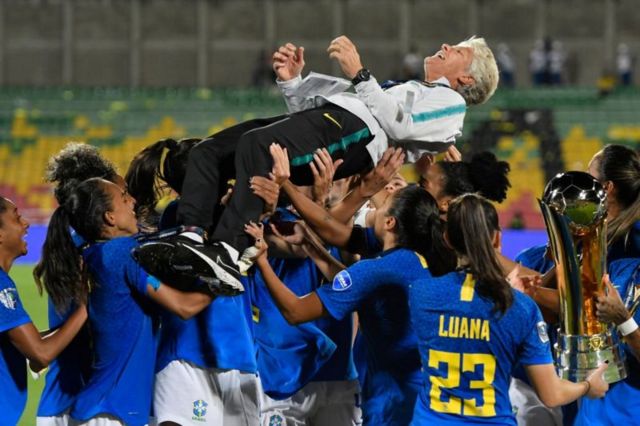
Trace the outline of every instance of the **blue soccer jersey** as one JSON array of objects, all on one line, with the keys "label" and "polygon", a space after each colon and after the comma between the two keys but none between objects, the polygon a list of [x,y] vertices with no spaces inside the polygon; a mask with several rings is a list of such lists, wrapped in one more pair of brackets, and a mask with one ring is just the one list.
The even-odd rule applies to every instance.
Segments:
[{"label": "blue soccer jersey", "polygon": [[162,311],[162,325],[158,352],[157,371],[161,370],[171,362],[177,360],[185,360],[203,368],[217,368],[227,370],[236,370],[254,374],[257,370],[255,359],[254,339],[251,324],[251,314],[248,296],[244,293],[233,297],[218,297],[206,308],[196,316],[186,321],[167,311]]},{"label": "blue soccer jersey", "polygon": [[17,350],[6,333],[12,329],[31,322],[30,318],[24,309],[14,283],[7,273],[0,269],[0,404],[0,425],[16,425],[22,413],[27,399],[27,374],[25,357]]},{"label": "blue soccer jersey", "polygon": [[366,361],[365,377],[361,378],[363,419],[365,424],[408,424],[411,418],[414,404],[421,387],[420,361],[417,338],[410,322],[407,298],[408,284],[417,279],[431,276],[424,258],[411,250],[399,248],[383,252],[379,258],[360,261],[336,275],[332,284],[319,287],[317,293],[327,311],[336,319],[342,318],[357,310],[360,326],[360,348]]},{"label": "blue soccer jersey", "polygon": [[[609,390],[603,398],[595,399],[581,398],[574,426],[592,426],[613,425],[617,426],[638,424],[640,409],[640,362],[626,344],[622,344],[627,358],[628,375],[625,380],[611,384]],[[622,259],[612,262],[609,267],[610,280],[618,290],[623,299],[629,308],[633,300],[626,296],[631,294],[631,287],[640,285],[640,259]],[[635,311],[634,316],[635,321],[640,324],[640,311]]]},{"label": "blue soccer jersey", "polygon": [[[92,356],[90,349],[90,337],[87,329],[83,327],[66,348],[61,352],[57,358],[50,363],[45,376],[45,385],[40,398],[37,414],[38,417],[58,416],[67,411],[73,404],[77,395],[88,379],[91,367]],[[48,306],[49,329],[54,330],[62,326],[70,316],[78,307],[73,306],[64,314],[58,313],[49,298]]]},{"label": "blue soccer jersey", "polygon": [[471,275],[459,270],[437,278],[417,280],[410,285],[409,300],[412,322],[418,337],[424,375],[424,385],[417,403],[413,421],[414,425],[433,424],[507,424],[516,425],[508,395],[511,373],[516,361],[525,365],[552,364],[552,359],[545,324],[535,303],[527,296],[513,290],[513,303],[503,316],[493,312],[493,302],[478,295],[475,289],[476,284]]},{"label": "blue soccer jersey", "polygon": [[133,237],[124,237],[94,244],[83,251],[83,258],[90,271],[93,283],[87,308],[93,345],[93,366],[89,381],[79,394],[70,416],[77,420],[87,420],[99,414],[108,414],[118,418],[127,425],[140,426],[149,423],[156,354],[156,339],[158,322],[157,307],[146,296],[148,274],[132,259],[130,252],[138,244]]},{"label": "blue soccer jersey", "polygon": [[[253,285],[251,286],[260,375],[266,393],[272,398],[279,399],[290,396],[310,381],[331,381],[352,380],[357,378],[351,352],[351,341],[353,326],[351,315],[339,321],[332,318],[322,318],[313,322],[294,326],[288,324],[274,303],[260,273],[256,272]],[[311,259],[275,259],[270,259],[271,266],[281,280],[297,295],[303,295],[313,291],[321,284],[322,276]],[[337,256],[337,250],[331,250],[332,255]]]}]

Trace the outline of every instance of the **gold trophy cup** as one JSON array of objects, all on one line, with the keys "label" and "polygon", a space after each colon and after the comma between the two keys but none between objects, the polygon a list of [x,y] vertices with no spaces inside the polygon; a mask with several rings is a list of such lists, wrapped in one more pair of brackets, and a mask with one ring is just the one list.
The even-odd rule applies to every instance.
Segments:
[{"label": "gold trophy cup", "polygon": [[606,194],[601,184],[592,176],[583,172],[569,172],[556,175],[546,186],[543,198],[539,202],[545,222],[555,263],[560,303],[560,324],[557,342],[555,346],[556,366],[559,376],[575,382],[584,380],[591,371],[608,359],[609,365],[604,374],[606,382],[611,383],[624,379],[627,375],[624,352],[620,347],[618,333],[612,326],[598,321],[596,317],[596,295],[603,290],[602,278],[606,271]]}]

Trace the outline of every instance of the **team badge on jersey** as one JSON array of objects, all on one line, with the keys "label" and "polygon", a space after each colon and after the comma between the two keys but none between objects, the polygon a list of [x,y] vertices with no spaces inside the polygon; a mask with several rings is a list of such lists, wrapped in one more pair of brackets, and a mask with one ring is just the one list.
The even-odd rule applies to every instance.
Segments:
[{"label": "team badge on jersey", "polygon": [[6,288],[0,292],[0,303],[6,308],[12,310],[16,310],[17,300],[17,293],[16,289],[12,288]]},{"label": "team badge on jersey", "polygon": [[549,338],[547,332],[547,326],[545,322],[541,321],[536,324],[538,335],[542,343],[546,343],[549,342]]},{"label": "team badge on jersey", "polygon": [[278,414],[274,414],[269,417],[269,422],[268,426],[283,426],[283,420],[284,420],[282,416]]},{"label": "team badge on jersey", "polygon": [[205,421],[204,417],[206,416],[208,404],[203,400],[197,400],[193,402],[193,409],[192,411],[194,415],[194,417],[192,417],[192,420],[201,421]]},{"label": "team badge on jersey", "polygon": [[351,277],[347,271],[343,270],[336,275],[333,280],[332,289],[335,291],[342,291],[346,290],[351,287],[352,283]]}]

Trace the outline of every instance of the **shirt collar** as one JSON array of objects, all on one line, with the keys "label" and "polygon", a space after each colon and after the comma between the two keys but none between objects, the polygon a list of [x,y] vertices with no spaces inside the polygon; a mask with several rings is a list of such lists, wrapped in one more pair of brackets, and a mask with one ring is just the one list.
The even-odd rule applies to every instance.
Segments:
[{"label": "shirt collar", "polygon": [[451,88],[451,85],[448,79],[444,76],[434,81],[429,82],[432,83],[436,83],[446,85],[447,87]]}]

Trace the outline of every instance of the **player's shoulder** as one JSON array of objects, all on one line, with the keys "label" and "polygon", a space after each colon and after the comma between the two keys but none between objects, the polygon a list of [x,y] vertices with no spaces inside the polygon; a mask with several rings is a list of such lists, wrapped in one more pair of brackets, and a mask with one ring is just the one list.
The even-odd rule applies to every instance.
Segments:
[{"label": "player's shoulder", "polygon": [[15,283],[9,275],[8,273],[1,269],[0,270],[0,289],[9,288],[9,287],[14,288],[15,288]]}]

